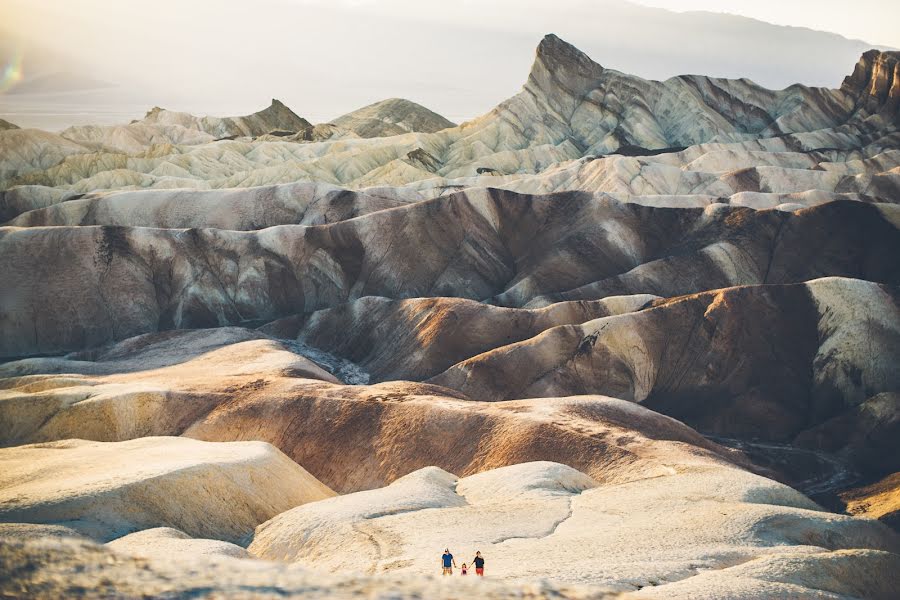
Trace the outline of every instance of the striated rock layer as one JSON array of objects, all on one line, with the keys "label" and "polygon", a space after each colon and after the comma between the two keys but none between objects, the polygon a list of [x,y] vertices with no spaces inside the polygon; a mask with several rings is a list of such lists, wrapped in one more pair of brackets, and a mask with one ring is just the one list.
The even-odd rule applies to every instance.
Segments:
[{"label": "striated rock layer", "polygon": [[417,203],[319,227],[281,226],[250,233],[209,229],[174,230],[108,227],[0,228],[0,279],[17,283],[0,294],[0,358],[76,350],[157,330],[258,322],[324,308],[369,295],[396,298],[448,296],[485,300],[504,306],[542,306],[557,300],[596,300],[611,296],[649,294],[667,297],[734,285],[798,282],[825,275],[860,278],[891,284],[900,282],[896,256],[900,251],[895,207],[838,201],[795,213],[717,206],[704,209],[661,209],[594,199],[591,195],[523,196],[493,189]]},{"label": "striated rock layer", "polygon": [[[313,181],[354,188],[407,185],[433,196],[448,190],[494,185],[536,194],[575,189],[640,194],[730,196],[739,192],[798,193],[814,190],[830,193],[859,193],[887,201],[896,200],[898,133],[898,52],[867,52],[839,90],[796,86],[773,92],[745,79],[727,80],[688,74],[657,83],[603,67],[560,38],[549,34],[538,46],[535,60],[522,91],[483,116],[456,127],[428,110],[400,99],[387,100],[341,117],[332,125],[312,126],[276,101],[267,109],[244,118],[205,118],[155,109],[144,120],[124,126],[75,128],[51,139],[34,130],[0,131],[0,149],[15,144],[24,149],[0,171],[0,187],[27,185],[62,187],[78,193],[127,188],[229,188]],[[49,155],[44,150],[47,144],[66,149]]]}]

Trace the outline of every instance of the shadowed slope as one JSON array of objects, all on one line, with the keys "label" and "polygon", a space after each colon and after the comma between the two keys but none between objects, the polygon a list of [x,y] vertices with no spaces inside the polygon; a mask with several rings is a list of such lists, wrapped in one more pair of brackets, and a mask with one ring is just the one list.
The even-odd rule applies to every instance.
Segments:
[{"label": "shadowed slope", "polygon": [[0,228],[0,280],[16,282],[0,295],[0,356],[11,357],[74,350],[161,329],[217,326],[275,319],[286,315],[325,308],[367,295],[394,298],[437,296],[489,299],[504,306],[521,306],[555,294],[566,300],[637,294],[671,296],[731,285],[796,282],[824,275],[864,278],[887,283],[900,282],[900,267],[893,258],[900,253],[896,211],[855,202],[836,202],[794,213],[717,206],[706,209],[656,209],[573,193],[540,197],[485,189],[377,212],[334,224],[310,227],[284,226],[249,233],[219,230],[169,230],[113,227]]},{"label": "shadowed slope", "polygon": [[894,366],[900,358],[900,312],[897,289],[857,280],[823,279],[800,285],[733,288],[656,302],[654,308],[584,323],[553,328],[534,338],[493,350],[456,365],[429,381],[458,390],[471,397],[486,400],[588,393],[600,393],[632,400],[675,417],[703,431],[728,436],[784,440],[857,405],[876,393],[900,389],[900,376]]}]

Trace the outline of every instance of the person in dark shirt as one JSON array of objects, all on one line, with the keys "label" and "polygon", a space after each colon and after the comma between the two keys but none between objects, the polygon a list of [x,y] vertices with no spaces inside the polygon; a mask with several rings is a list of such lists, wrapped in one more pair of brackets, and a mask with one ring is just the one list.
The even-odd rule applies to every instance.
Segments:
[{"label": "person in dark shirt", "polygon": [[449,549],[445,549],[444,553],[441,558],[442,566],[442,575],[452,575],[452,568],[456,566],[454,558]]},{"label": "person in dark shirt", "polygon": [[482,556],[480,551],[477,551],[475,557],[471,563],[474,563],[476,575],[484,577],[484,565],[485,561]]}]

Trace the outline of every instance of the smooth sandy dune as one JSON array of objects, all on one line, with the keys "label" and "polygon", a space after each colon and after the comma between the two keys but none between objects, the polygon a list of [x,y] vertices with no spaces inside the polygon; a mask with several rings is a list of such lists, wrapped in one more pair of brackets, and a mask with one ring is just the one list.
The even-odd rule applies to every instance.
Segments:
[{"label": "smooth sandy dune", "polygon": [[3,522],[63,525],[98,540],[106,541],[137,530],[159,527],[174,527],[192,536],[238,541],[260,523],[283,511],[303,503],[330,497],[334,493],[272,446],[258,442],[227,444],[202,442],[181,438],[144,437],[136,440],[114,443],[68,440],[43,444],[0,449],[0,518]]},{"label": "smooth sandy dune", "polygon": [[135,532],[106,543],[107,547],[119,553],[149,558],[159,557],[166,558],[178,557],[188,562],[201,558],[211,557],[251,558],[244,548],[235,544],[218,540],[192,538],[183,532],[169,527],[160,527]]}]

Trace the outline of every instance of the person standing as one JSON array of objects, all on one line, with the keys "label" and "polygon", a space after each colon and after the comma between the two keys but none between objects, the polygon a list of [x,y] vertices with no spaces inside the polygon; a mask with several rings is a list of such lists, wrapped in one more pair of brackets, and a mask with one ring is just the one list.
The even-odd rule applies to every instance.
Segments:
[{"label": "person standing", "polygon": [[475,572],[477,576],[484,577],[484,565],[485,561],[482,556],[480,551],[477,551],[475,557],[472,561],[475,567]]},{"label": "person standing", "polygon": [[444,553],[441,558],[442,566],[442,575],[452,575],[452,570],[455,566],[455,561],[453,556],[447,547],[444,551]]}]

